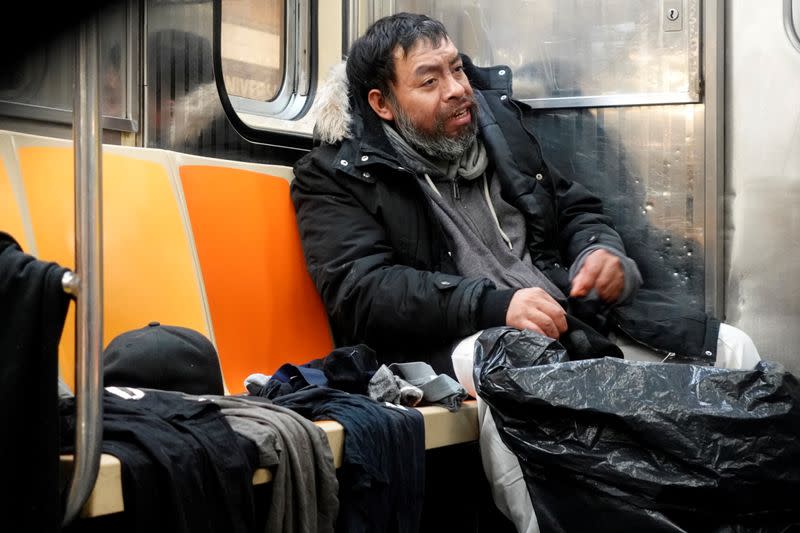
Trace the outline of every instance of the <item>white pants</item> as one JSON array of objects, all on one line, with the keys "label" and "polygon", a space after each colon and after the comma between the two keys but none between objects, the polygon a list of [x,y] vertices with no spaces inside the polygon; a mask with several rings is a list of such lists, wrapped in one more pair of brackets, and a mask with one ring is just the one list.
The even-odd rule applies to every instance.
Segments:
[{"label": "white pants", "polygon": [[[481,459],[484,471],[490,484],[494,501],[500,511],[513,522],[518,532],[539,533],[539,527],[518,459],[502,441],[492,416],[490,408],[477,396],[473,378],[474,344],[481,331],[461,340],[452,353],[452,360],[456,376],[461,384],[471,396],[478,399]],[[737,328],[723,323],[720,327],[715,366],[722,368],[741,369],[753,368],[761,359],[753,342],[747,334]],[[643,348],[628,339],[618,337],[614,339],[623,351],[626,359],[650,361],[661,361],[663,357]]]}]

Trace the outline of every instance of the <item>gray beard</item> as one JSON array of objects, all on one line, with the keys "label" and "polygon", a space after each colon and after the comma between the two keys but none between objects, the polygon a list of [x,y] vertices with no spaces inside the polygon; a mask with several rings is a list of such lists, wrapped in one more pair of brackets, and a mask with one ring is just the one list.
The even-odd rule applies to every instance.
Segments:
[{"label": "gray beard", "polygon": [[451,138],[444,133],[444,125],[443,121],[438,121],[435,133],[430,133],[419,130],[413,123],[408,115],[395,105],[395,124],[398,131],[408,144],[421,153],[428,156],[434,160],[442,160],[453,161],[457,160],[471,147],[475,140],[477,132],[477,105],[473,105],[471,109],[471,121],[457,137]]}]

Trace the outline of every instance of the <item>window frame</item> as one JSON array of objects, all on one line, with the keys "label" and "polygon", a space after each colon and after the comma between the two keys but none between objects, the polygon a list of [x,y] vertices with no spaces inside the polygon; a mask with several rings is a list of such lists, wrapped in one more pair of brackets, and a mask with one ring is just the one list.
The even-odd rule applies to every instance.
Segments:
[{"label": "window frame", "polygon": [[[126,0],[123,13],[125,18],[124,22],[125,34],[123,41],[125,48],[124,54],[121,58],[120,69],[124,71],[125,77],[124,107],[119,115],[101,115],[102,129],[130,133],[138,133],[140,125],[139,118],[140,106],[138,70],[131,66],[138,63],[139,52],[138,41],[140,18],[137,0]],[[73,112],[72,103],[67,107],[59,107],[30,103],[26,103],[0,99],[0,116],[71,126],[73,122]],[[78,25],[73,29],[77,40]]]},{"label": "window frame", "polygon": [[[214,75],[221,103],[229,120],[238,133],[249,141],[277,146],[310,149],[312,145],[311,134],[299,131],[261,128],[247,122],[241,115],[248,114],[284,122],[289,125],[304,117],[309,111],[315,96],[317,81],[317,0],[285,0],[284,21],[285,36],[283,81],[277,95],[271,100],[265,102],[228,94],[223,75],[221,46],[222,14],[221,0],[213,0],[213,57]],[[298,50],[305,59],[298,69],[297,62]]]}]

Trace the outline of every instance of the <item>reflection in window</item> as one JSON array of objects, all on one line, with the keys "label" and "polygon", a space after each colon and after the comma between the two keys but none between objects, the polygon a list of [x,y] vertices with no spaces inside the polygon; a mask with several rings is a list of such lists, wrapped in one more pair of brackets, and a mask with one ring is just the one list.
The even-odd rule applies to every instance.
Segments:
[{"label": "reflection in window", "polygon": [[[78,28],[74,27],[41,44],[27,53],[10,69],[0,75],[0,101],[12,105],[3,107],[3,111],[20,117],[71,124],[73,101],[77,46],[76,42]],[[129,81],[127,77],[126,63],[128,54],[128,19],[127,2],[114,2],[102,11],[99,18],[100,41],[101,97],[100,109],[103,116],[121,119],[135,119],[135,106],[128,104]],[[114,129],[131,130],[132,126],[129,121],[124,122],[116,121]]]}]

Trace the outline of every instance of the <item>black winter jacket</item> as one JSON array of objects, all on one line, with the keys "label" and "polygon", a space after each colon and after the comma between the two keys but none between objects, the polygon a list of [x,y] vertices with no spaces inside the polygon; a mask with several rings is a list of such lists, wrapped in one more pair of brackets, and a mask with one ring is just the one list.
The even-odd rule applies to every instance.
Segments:
[{"label": "black winter jacket", "polygon": [[[326,307],[337,345],[367,344],[376,350],[380,361],[428,360],[437,371],[452,373],[449,355],[453,342],[484,327],[502,325],[502,319],[488,320],[483,310],[499,292],[488,279],[458,276],[449,242],[431,210],[428,199],[411,170],[407,170],[385,136],[379,119],[366,104],[351,98],[350,135],[339,142],[318,146],[296,163],[291,189],[308,268]],[[479,104],[479,135],[487,149],[494,178],[500,180],[503,198],[525,215],[529,250],[534,264],[568,295],[569,291],[568,266],[589,246],[601,245],[624,253],[624,246],[610,219],[603,213],[601,201],[580,184],[565,180],[545,163],[539,146],[526,122],[530,107],[511,98],[511,70],[507,67],[477,68],[464,56],[465,68]],[[631,335],[649,346],[680,353],[672,347],[686,340],[698,340],[705,349],[706,331],[670,344],[664,324],[655,323],[642,328],[643,336],[637,335],[642,321],[650,323],[648,307],[636,308],[622,322]],[[581,311],[574,313],[602,331],[608,326],[607,315]],[[679,314],[676,310],[658,308],[660,312]]]}]

